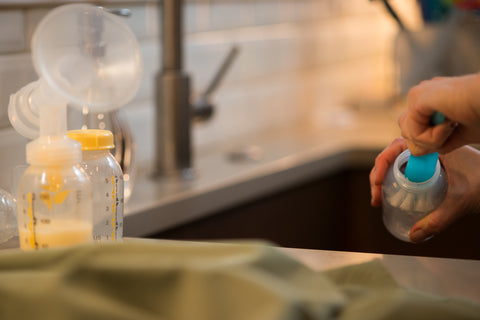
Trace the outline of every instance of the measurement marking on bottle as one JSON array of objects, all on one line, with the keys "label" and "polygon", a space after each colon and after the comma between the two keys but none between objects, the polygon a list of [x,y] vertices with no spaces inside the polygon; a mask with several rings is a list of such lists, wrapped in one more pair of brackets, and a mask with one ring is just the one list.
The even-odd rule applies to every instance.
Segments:
[{"label": "measurement marking on bottle", "polygon": [[112,221],[111,219],[112,225],[112,235],[111,233],[112,240],[115,240],[115,234],[116,216],[117,212],[116,207],[116,200],[115,202],[116,195],[116,191],[117,189],[115,176],[112,176],[111,179],[112,187],[113,189],[111,195],[113,201],[112,202]]},{"label": "measurement marking on bottle", "polygon": [[30,234],[29,245],[33,248],[37,249],[38,248],[38,244],[36,240],[35,229],[37,222],[34,214],[34,210],[35,194],[33,193],[28,193],[27,195],[28,207],[27,211],[29,218],[29,228]]}]

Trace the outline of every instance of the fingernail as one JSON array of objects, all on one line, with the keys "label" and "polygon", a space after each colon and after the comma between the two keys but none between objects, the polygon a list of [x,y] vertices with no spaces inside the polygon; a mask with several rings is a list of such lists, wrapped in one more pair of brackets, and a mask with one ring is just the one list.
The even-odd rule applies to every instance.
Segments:
[{"label": "fingernail", "polygon": [[418,229],[411,233],[409,232],[410,241],[414,243],[420,242],[424,241],[427,237],[427,235],[422,229]]}]

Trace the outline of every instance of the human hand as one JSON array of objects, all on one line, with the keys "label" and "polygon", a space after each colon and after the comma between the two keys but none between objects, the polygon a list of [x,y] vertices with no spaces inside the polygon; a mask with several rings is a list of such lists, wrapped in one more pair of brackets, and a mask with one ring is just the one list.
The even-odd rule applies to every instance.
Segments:
[{"label": "human hand", "polygon": [[480,151],[468,146],[464,146],[444,155],[440,155],[440,160],[446,173],[448,186],[447,192],[444,200],[440,206],[415,224],[411,229],[409,233],[411,242],[420,242],[433,235],[439,233],[444,230],[457,220],[466,215],[480,212],[480,172],[478,169],[480,162]]},{"label": "human hand", "polygon": [[[477,169],[480,162],[480,152],[472,147],[464,146],[450,153],[439,156],[446,173],[448,186],[447,192],[444,200],[440,206],[425,217],[417,222],[411,229],[409,233],[411,242],[421,242],[429,237],[442,231],[452,224],[455,221],[466,214],[480,212],[480,173]],[[372,169],[370,175],[370,182],[372,198],[371,201],[372,206],[378,207],[382,205],[382,186],[387,170],[393,163],[398,155],[406,149],[407,145],[405,140],[401,138],[397,138],[383,151],[376,158],[375,165]]]},{"label": "human hand", "polygon": [[[443,77],[421,82],[410,90],[408,96],[408,109],[400,116],[399,123],[402,134],[406,141],[408,147],[412,154],[418,156],[437,151],[441,153],[447,153],[461,146],[474,142],[480,142],[480,74],[457,77]],[[430,118],[436,110],[445,115],[446,120],[442,125],[430,126]]]},{"label": "human hand", "polygon": [[397,138],[386,148],[376,157],[375,164],[371,171],[369,176],[371,193],[371,205],[375,207],[380,207],[382,204],[382,189],[383,181],[387,172],[388,168],[392,165],[399,154],[403,152],[407,148],[407,144],[403,138]]}]

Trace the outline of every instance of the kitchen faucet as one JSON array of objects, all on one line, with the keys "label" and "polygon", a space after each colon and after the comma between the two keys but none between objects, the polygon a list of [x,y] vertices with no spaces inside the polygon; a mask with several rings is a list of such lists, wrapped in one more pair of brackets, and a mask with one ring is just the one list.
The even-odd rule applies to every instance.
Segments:
[{"label": "kitchen faucet", "polygon": [[160,0],[159,5],[162,27],[161,26],[163,56],[162,67],[156,79],[157,90],[156,101],[156,112],[155,173],[160,176],[179,175],[186,180],[194,177],[191,127],[193,118],[203,120],[208,119],[213,113],[213,106],[209,101],[209,97],[219,84],[238,52],[238,48],[233,46],[205,92],[201,96],[193,105],[190,101],[190,79],[183,69],[182,12],[184,0]]}]

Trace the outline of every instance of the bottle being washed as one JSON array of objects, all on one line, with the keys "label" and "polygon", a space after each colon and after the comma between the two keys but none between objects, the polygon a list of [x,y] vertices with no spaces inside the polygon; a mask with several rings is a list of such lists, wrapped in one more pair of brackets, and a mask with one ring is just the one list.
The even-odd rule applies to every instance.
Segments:
[{"label": "bottle being washed", "polygon": [[[438,159],[438,153],[433,153],[417,157],[412,155],[408,149],[399,155],[387,171],[382,187],[383,193],[383,220],[384,224],[391,234],[403,241],[410,242],[409,232],[415,223],[427,215],[439,206],[444,199],[447,189],[447,179],[443,168]],[[445,120],[441,114],[436,113],[432,118],[432,125],[440,124]]]}]

